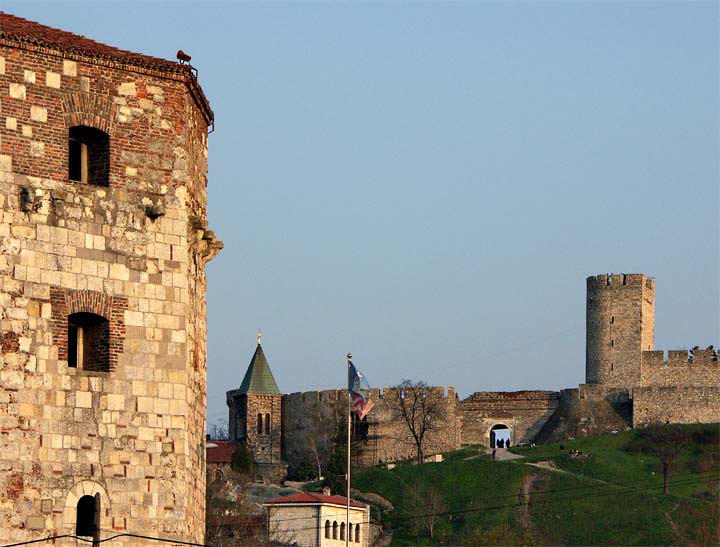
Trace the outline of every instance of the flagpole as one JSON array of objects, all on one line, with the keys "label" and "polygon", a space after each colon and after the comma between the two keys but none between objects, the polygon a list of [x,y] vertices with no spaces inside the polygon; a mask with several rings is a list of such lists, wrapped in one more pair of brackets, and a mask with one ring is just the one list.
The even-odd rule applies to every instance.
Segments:
[{"label": "flagpole", "polygon": [[[346,547],[349,547],[349,528],[350,500],[351,478],[351,411],[352,401],[349,390],[348,393],[347,429],[347,472],[346,476],[347,480],[346,515],[345,543]],[[350,369],[350,363],[353,356],[349,353],[347,354],[348,366],[348,385],[351,386]]]}]

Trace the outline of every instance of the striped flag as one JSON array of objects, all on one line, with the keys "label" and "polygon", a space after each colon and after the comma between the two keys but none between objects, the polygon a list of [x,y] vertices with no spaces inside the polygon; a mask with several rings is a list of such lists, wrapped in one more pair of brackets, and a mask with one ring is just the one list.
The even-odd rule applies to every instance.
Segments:
[{"label": "striped flag", "polygon": [[363,419],[369,412],[373,408],[374,404],[371,400],[367,399],[365,392],[371,388],[364,375],[357,370],[352,362],[348,360],[348,366],[349,370],[348,375],[349,383],[348,387],[353,406],[359,419]]}]

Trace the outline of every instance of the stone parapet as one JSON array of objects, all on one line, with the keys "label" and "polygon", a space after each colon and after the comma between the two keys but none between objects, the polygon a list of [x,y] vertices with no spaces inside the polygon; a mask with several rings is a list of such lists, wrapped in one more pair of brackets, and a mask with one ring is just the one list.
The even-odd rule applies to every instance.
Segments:
[{"label": "stone parapet", "polygon": [[633,389],[633,427],[643,427],[653,423],[720,423],[720,387],[696,387],[688,386],[662,387],[650,386]]}]

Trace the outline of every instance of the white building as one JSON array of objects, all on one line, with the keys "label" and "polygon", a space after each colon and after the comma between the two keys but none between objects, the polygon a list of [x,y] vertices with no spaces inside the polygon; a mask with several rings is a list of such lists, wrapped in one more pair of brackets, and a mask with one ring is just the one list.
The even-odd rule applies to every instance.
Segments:
[{"label": "white building", "polygon": [[327,489],[325,494],[311,493],[303,493],[270,500],[263,505],[267,510],[269,539],[280,543],[295,544],[301,547],[343,547],[346,542],[346,534],[349,545],[356,547],[367,547],[369,537],[369,506],[350,500],[349,526],[346,522],[346,497],[330,495]]}]

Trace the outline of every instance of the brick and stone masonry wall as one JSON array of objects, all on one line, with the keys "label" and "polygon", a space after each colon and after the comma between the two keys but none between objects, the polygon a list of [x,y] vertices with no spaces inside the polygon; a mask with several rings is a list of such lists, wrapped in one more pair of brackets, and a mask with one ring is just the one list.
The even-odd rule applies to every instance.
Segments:
[{"label": "brick and stone masonry wall", "polygon": [[[247,443],[252,447],[255,461],[259,463],[280,463],[281,459],[282,431],[281,421],[282,417],[281,405],[282,397],[278,395],[271,395],[251,394],[247,396]],[[258,432],[258,415],[262,415],[261,430]],[[270,426],[268,430],[266,418],[270,416]]]},{"label": "brick and stone masonry wall", "polygon": [[618,275],[600,275],[587,277],[586,326],[586,383],[591,384],[597,383],[610,386],[630,386],[639,385],[641,380],[640,363],[641,351],[653,350],[654,338],[654,280],[641,274],[620,274]]},{"label": "brick and stone masonry wall", "polygon": [[559,404],[559,393],[550,391],[521,391],[517,392],[477,392],[460,402],[460,413],[462,419],[461,438],[462,444],[478,444],[489,446],[491,428],[497,425],[506,425],[511,430],[511,444],[531,442],[535,436],[552,415]]},{"label": "brick and stone masonry wall", "polygon": [[670,350],[666,359],[663,351],[647,351],[642,353],[642,386],[709,386],[720,387],[720,363],[717,352],[713,350],[693,350],[691,359],[688,350]]},{"label": "brick and stone masonry wall", "polygon": [[[74,531],[75,507],[81,495],[101,493],[103,530],[138,532],[199,542],[203,541],[205,480],[204,457],[206,325],[204,265],[220,247],[206,227],[207,120],[183,78],[48,51],[2,46],[0,50],[0,319],[3,352],[0,367],[0,543]],[[84,298],[97,300],[110,328],[110,371],[97,371],[68,368],[64,305]],[[110,135],[109,186],[93,186],[68,180],[68,129],[77,124],[94,126]],[[150,219],[147,209],[159,205],[165,215]]]},{"label": "brick and stone masonry wall", "polygon": [[688,387],[642,387],[633,389],[633,427],[643,427],[653,423],[720,423],[720,387]]},{"label": "brick and stone masonry wall", "polygon": [[[348,396],[346,390],[328,390],[318,392],[296,393],[283,396],[283,455],[291,465],[307,456],[308,435],[313,436],[315,442],[331,442],[339,427],[343,436],[347,415]],[[368,440],[355,443],[354,459],[357,465],[366,466],[416,457],[416,445],[406,426],[396,419],[395,412],[396,388],[371,389],[367,396],[376,404],[368,416]],[[453,388],[431,387],[431,396],[441,398],[443,410],[443,419],[434,430],[428,433],[424,444],[426,456],[459,448],[461,436],[456,394]],[[322,437],[322,432],[330,432],[329,437]]]},{"label": "brick and stone masonry wall", "polygon": [[[469,444],[489,445],[490,430],[494,425],[503,424],[511,429],[513,443],[530,441],[553,414],[559,403],[559,393],[549,391],[479,392],[462,401],[457,398],[454,388],[431,387],[432,394],[442,399],[443,419],[425,440],[425,454],[429,455],[456,449]],[[338,431],[343,435],[348,401],[346,391],[341,390],[285,394],[282,399],[283,427],[283,456],[292,467],[308,456],[308,442],[331,443]],[[396,388],[372,389],[368,396],[376,404],[368,416],[368,439],[354,444],[356,464],[366,466],[416,457],[416,445],[406,426],[398,420],[394,410],[397,393]]]},{"label": "brick and stone masonry wall", "polygon": [[338,435],[343,435],[346,429],[348,397],[347,390],[324,390],[282,395],[282,459],[288,463],[291,470],[309,460],[312,464],[315,450],[324,455],[330,452]]}]

